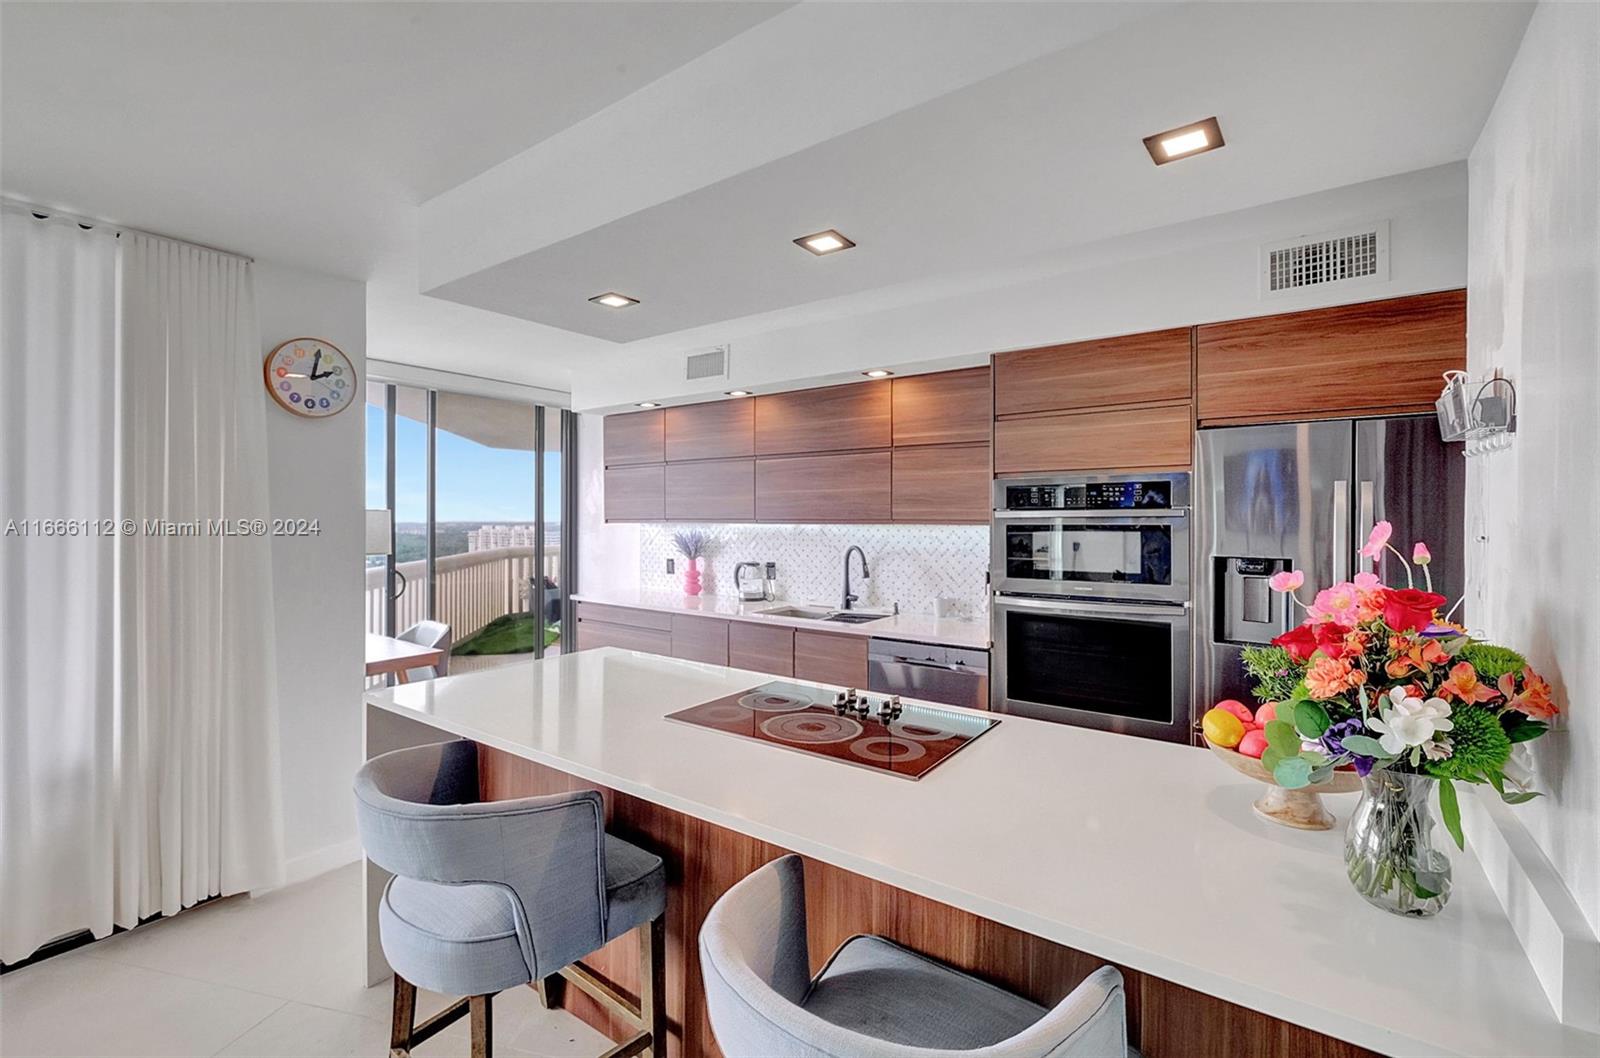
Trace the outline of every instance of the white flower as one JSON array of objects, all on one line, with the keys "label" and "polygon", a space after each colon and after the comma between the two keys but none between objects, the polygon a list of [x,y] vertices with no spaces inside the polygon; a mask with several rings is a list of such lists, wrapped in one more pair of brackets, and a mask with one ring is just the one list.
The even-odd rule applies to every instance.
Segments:
[{"label": "white flower", "polygon": [[1452,709],[1449,703],[1439,698],[1422,699],[1408,696],[1406,688],[1396,687],[1390,691],[1388,704],[1381,707],[1380,717],[1367,717],[1367,727],[1380,734],[1379,743],[1387,754],[1400,755],[1406,748],[1422,746],[1429,742],[1437,732],[1446,732],[1453,729],[1453,724],[1448,718]]},{"label": "white flower", "polygon": [[1423,746],[1423,751],[1428,761],[1436,761],[1445,759],[1453,755],[1453,741],[1447,736],[1441,736]]}]

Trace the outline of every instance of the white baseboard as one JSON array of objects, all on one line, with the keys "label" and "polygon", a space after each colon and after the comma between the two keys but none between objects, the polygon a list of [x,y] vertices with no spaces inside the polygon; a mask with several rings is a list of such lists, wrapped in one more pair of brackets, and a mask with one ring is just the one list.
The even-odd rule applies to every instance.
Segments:
[{"label": "white baseboard", "polygon": [[346,841],[327,846],[299,856],[285,860],[285,884],[295,884],[362,859],[362,848],[358,839],[353,838]]},{"label": "white baseboard", "polygon": [[1463,828],[1469,846],[1486,874],[1556,1014],[1561,1023],[1592,1032],[1600,1032],[1600,1011],[1593,998],[1600,993],[1600,941],[1555,869],[1526,828],[1492,790],[1480,786],[1461,798]]}]

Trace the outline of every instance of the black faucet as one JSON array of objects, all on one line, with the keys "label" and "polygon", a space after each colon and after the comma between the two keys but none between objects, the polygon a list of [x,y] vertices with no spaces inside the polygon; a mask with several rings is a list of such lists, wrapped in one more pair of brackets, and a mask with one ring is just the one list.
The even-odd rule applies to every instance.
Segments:
[{"label": "black faucet", "polygon": [[860,555],[861,576],[866,579],[870,579],[870,573],[864,551],[857,545],[851,545],[844,554],[844,579],[840,610],[851,610],[852,604],[860,598],[851,592],[850,565],[850,558],[852,553]]}]

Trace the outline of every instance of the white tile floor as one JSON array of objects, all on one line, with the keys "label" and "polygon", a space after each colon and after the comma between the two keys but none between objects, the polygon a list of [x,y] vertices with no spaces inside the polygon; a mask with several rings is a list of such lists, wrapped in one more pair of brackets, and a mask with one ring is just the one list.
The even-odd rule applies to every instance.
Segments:
[{"label": "white tile floor", "polygon": [[[259,898],[239,897],[214,902],[0,977],[0,1056],[157,1056],[181,1058],[218,1055],[270,1058],[381,1058],[388,1054],[389,985],[363,988],[363,907],[359,865],[355,864]],[[540,1008],[531,988],[504,992],[494,1000],[495,1053],[506,1058],[596,1056],[611,1046],[608,1040],[567,1013]],[[467,1054],[470,1048],[465,1018],[415,1051],[419,1058]],[[418,1001],[419,1021],[445,1006],[447,998],[421,992]]]}]

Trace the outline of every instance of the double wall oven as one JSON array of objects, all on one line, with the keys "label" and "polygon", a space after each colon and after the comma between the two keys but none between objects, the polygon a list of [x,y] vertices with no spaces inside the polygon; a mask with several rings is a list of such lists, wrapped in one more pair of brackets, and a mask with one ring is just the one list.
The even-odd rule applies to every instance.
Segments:
[{"label": "double wall oven", "polygon": [[1123,475],[1097,474],[1002,477],[994,482],[991,572],[994,656],[990,704],[994,710],[1183,743],[1191,740],[1190,478],[1186,472]]}]

